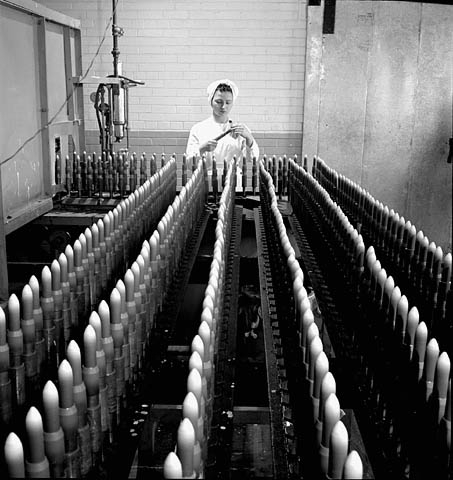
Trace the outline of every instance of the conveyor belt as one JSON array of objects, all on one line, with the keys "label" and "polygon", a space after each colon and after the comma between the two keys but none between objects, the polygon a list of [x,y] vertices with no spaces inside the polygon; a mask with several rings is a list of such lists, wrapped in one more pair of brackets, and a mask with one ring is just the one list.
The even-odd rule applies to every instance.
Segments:
[{"label": "conveyor belt", "polygon": [[234,207],[230,241],[226,266],[224,289],[223,321],[218,332],[218,347],[215,365],[215,380],[213,414],[211,424],[207,463],[205,467],[206,478],[229,478],[230,473],[233,437],[233,421],[235,382],[236,348],[237,336],[237,319],[239,288],[239,271],[240,263],[239,250],[241,238],[242,222],[242,207]]},{"label": "conveyor belt", "polygon": [[[284,427],[284,407],[281,396],[286,394],[281,389],[282,380],[285,376],[283,359],[277,357],[276,345],[280,343],[277,315],[271,269],[269,261],[269,251],[260,207],[255,212],[255,222],[258,256],[258,260],[261,294],[261,306],[266,357],[266,363],[268,386],[270,423],[271,427],[271,440],[274,478],[289,478],[289,468],[287,455],[288,451],[286,433]],[[292,426],[288,420],[286,424],[288,429]],[[290,413],[287,409],[286,414]]]}]

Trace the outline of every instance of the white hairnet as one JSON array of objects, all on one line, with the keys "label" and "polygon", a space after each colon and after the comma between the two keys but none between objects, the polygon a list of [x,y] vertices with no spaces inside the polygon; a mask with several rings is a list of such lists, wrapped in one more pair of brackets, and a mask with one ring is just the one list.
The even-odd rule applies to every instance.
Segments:
[{"label": "white hairnet", "polygon": [[233,98],[233,103],[238,95],[238,88],[235,83],[228,79],[222,79],[213,82],[207,87],[207,91],[209,102],[210,105],[212,100],[212,99],[218,86],[221,84],[225,84],[231,87]]}]

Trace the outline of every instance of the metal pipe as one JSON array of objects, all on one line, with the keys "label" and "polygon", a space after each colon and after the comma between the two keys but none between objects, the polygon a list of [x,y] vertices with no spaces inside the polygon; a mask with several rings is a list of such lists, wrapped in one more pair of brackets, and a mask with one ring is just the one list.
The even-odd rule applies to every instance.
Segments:
[{"label": "metal pipe", "polygon": [[116,13],[116,9],[118,0],[112,0],[112,26],[113,46],[112,53],[113,57],[113,61],[114,77],[118,77],[118,60],[120,52],[118,48],[118,38],[120,29],[117,27],[116,22],[117,17]]}]

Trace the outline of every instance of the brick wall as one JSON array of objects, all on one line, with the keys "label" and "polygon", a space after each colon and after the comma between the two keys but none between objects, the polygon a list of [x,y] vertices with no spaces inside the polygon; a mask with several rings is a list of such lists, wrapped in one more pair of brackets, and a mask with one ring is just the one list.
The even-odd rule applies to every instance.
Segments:
[{"label": "brick wall", "polygon": [[[260,140],[260,145],[267,136],[271,135],[270,144],[281,142],[286,146],[294,143],[294,136],[302,133],[305,60],[306,0],[245,0],[228,2],[217,0],[198,1],[176,0],[119,0],[117,8],[117,24],[124,29],[124,36],[119,38],[120,60],[123,64],[123,74],[130,78],[144,81],[145,85],[130,89],[130,128],[133,133],[143,137],[143,144],[157,144],[167,138],[166,150],[176,147],[192,125],[210,115],[205,89],[212,80],[228,77],[237,83],[240,92],[231,116],[246,123]],[[111,28],[106,29],[111,13],[112,2],[108,0],[39,0],[46,6],[81,20],[83,71],[87,69],[106,31],[106,37],[89,75],[105,76],[113,73],[112,41]],[[87,84],[84,88],[87,138],[96,137],[97,125],[92,104],[88,97],[97,87]],[[150,137],[150,132],[156,132],[155,138]]]}]

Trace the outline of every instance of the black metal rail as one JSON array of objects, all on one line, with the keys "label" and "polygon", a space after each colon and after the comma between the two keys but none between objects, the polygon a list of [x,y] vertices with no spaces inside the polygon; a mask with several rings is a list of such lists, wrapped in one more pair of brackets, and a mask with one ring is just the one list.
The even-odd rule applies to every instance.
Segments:
[{"label": "black metal rail", "polygon": [[297,259],[304,273],[304,284],[308,294],[313,294],[319,311],[314,308],[315,322],[318,316],[319,320],[317,323],[320,333],[320,337],[323,343],[324,350],[331,363],[335,356],[327,330],[326,325],[332,325],[341,324],[341,320],[334,301],[320,269],[316,258],[305,233],[295,215],[292,214],[287,216],[287,220],[293,234],[301,256]]},{"label": "black metal rail", "polygon": [[223,310],[223,319],[219,327],[219,336],[217,356],[215,360],[215,378],[213,411],[208,449],[208,458],[205,467],[205,478],[229,478],[231,469],[231,458],[233,439],[233,419],[235,384],[236,349],[237,337],[237,319],[239,288],[240,261],[239,252],[242,229],[242,207],[235,206],[233,214],[225,274]]},{"label": "black metal rail", "polygon": [[261,296],[261,305],[265,350],[268,388],[272,454],[274,478],[289,478],[292,470],[294,474],[294,465],[290,464],[288,456],[291,450],[290,444],[293,438],[291,408],[289,404],[286,376],[285,364],[282,354],[281,339],[274,290],[274,285],[270,261],[270,252],[266,236],[263,216],[260,208],[254,210],[258,260]]}]

